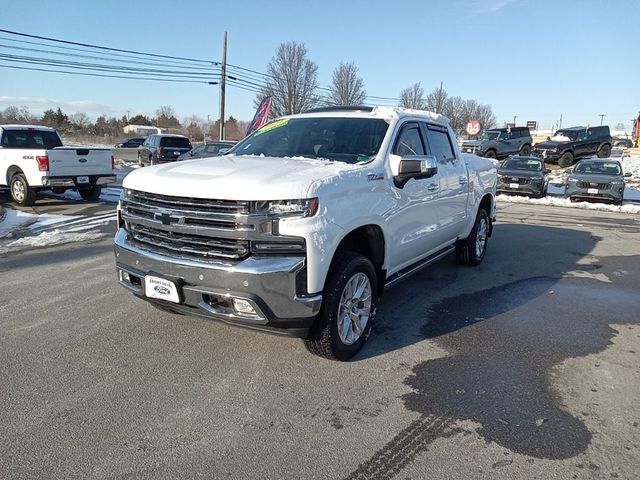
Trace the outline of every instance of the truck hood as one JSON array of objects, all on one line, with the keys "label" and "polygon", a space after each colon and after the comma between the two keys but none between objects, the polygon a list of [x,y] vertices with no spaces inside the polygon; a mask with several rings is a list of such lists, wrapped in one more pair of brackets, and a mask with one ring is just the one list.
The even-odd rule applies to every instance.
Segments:
[{"label": "truck hood", "polygon": [[565,142],[561,142],[549,140],[538,143],[536,144],[535,144],[534,148],[539,149],[550,150],[554,149],[559,146],[563,143],[567,143]]},{"label": "truck hood", "polygon": [[236,200],[266,200],[306,198],[310,187],[314,182],[339,175],[344,171],[361,169],[362,166],[317,159],[225,155],[223,156],[184,161],[141,168],[130,173],[123,181],[123,188],[174,196]]},{"label": "truck hood", "polygon": [[468,141],[464,141],[462,144],[463,147],[475,147],[482,146],[483,144],[483,142],[479,140],[470,140]]}]

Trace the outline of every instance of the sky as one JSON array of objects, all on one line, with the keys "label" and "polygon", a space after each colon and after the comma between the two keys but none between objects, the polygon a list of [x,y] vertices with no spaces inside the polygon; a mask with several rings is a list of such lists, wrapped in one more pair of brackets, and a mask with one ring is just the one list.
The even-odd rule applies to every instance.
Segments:
[{"label": "sky", "polygon": [[[445,0],[356,0],[290,1],[228,0],[138,1],[103,0],[99,2],[72,0],[0,0],[0,29],[89,44],[155,54],[221,62],[224,31],[228,32],[228,63],[263,74],[280,43],[294,41],[306,44],[309,59],[318,65],[319,85],[329,88],[333,70],[342,62],[354,62],[370,96],[398,98],[401,90],[419,81],[427,94],[442,83],[448,94],[473,99],[492,106],[499,125],[516,118],[517,124],[537,120],[540,129],[551,129],[562,115],[562,126],[598,125],[605,113],[604,122],[613,128],[620,122],[628,129],[640,110],[640,0]],[[172,106],[180,120],[192,115],[213,120],[220,115],[220,87],[203,83],[177,83],[82,76],[7,68],[7,65],[27,65],[0,61],[0,108],[25,105],[35,114],[60,106],[65,113],[85,112],[90,116],[154,115],[159,106]],[[252,120],[256,93],[229,84],[226,89],[226,114],[240,120]],[[36,42],[40,40],[0,33],[0,55],[39,55],[15,47],[42,49],[16,40]],[[176,60],[154,58],[161,63],[173,71],[182,68]],[[244,72],[253,83],[261,76],[237,68],[234,75]]]}]

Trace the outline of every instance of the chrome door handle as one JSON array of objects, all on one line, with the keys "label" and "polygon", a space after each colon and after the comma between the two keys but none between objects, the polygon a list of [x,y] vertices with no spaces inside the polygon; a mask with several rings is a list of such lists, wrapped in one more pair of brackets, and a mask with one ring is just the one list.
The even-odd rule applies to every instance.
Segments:
[{"label": "chrome door handle", "polygon": [[465,185],[468,181],[469,180],[465,177],[461,176],[459,178],[459,184],[461,185]]},{"label": "chrome door handle", "polygon": [[428,191],[433,192],[437,190],[438,190],[438,184],[432,183],[427,186]]}]

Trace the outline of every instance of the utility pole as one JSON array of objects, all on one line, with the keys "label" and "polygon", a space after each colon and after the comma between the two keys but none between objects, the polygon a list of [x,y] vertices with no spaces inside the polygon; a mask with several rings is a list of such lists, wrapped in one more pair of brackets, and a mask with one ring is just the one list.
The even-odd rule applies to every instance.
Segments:
[{"label": "utility pole", "polygon": [[563,116],[561,112],[558,126],[558,129],[561,129],[562,127],[562,116]]},{"label": "utility pole", "polygon": [[598,115],[602,118],[601,119],[600,125],[602,126],[603,122],[604,115],[605,116],[607,115],[605,114],[600,114]]},{"label": "utility pole", "polygon": [[518,117],[519,116],[515,115],[513,117],[513,125],[515,128],[516,124],[516,120]]},{"label": "utility pole", "polygon": [[224,32],[223,49],[222,64],[221,71],[220,94],[220,120],[219,139],[224,141],[225,111],[225,98],[226,76],[226,65],[227,43],[227,31]]}]

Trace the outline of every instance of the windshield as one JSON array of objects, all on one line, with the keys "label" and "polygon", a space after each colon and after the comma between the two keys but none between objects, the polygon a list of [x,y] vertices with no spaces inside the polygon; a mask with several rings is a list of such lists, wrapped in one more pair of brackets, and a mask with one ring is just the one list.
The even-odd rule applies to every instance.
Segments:
[{"label": "windshield", "polygon": [[618,176],[622,174],[621,166],[616,162],[579,162],[576,166],[574,170],[575,173],[595,174],[602,175],[607,175]]},{"label": "windshield", "polygon": [[488,130],[490,131],[485,131],[480,134],[478,138],[478,139],[483,140],[495,140],[499,138],[500,132],[498,131],[492,131]]},{"label": "windshield", "polygon": [[554,135],[554,137],[560,137],[558,136],[566,137],[573,141],[577,139],[579,132],[575,130],[558,130]]},{"label": "windshield", "polygon": [[531,158],[509,158],[504,162],[502,166],[504,169],[521,170],[537,172],[542,171],[542,162],[539,160]]},{"label": "windshield", "polygon": [[388,127],[384,120],[371,118],[308,118],[285,118],[270,123],[258,130],[235,146],[230,153],[237,155],[261,155],[273,157],[292,157],[321,158],[353,164],[366,162],[370,160],[378,153]]}]

